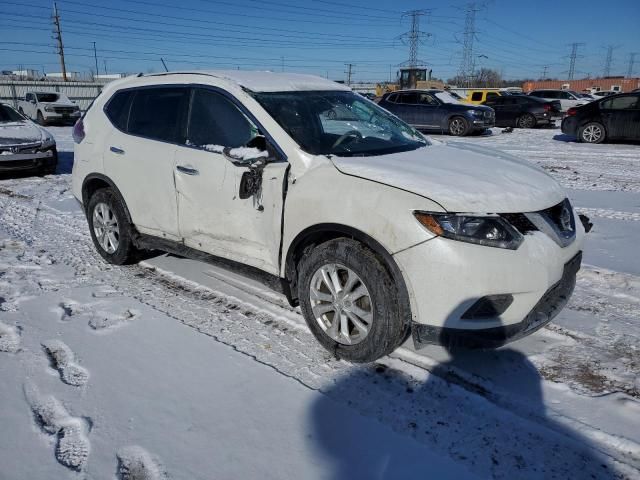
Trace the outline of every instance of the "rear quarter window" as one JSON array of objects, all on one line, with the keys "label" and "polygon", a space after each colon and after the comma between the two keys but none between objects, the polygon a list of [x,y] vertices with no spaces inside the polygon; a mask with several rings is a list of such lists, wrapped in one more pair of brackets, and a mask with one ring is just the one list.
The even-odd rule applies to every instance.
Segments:
[{"label": "rear quarter window", "polygon": [[113,125],[117,128],[123,131],[127,132],[127,126],[131,101],[135,91],[127,90],[129,91],[124,91],[118,92],[110,99],[105,108],[105,113]]},{"label": "rear quarter window", "polygon": [[481,92],[474,92],[472,95],[471,100],[474,101],[481,101],[483,97],[483,93]]}]

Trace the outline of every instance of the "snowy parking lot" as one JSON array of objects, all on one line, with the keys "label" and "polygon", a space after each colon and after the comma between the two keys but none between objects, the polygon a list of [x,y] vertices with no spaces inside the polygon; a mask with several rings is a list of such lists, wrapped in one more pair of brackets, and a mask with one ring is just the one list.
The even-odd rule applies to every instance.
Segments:
[{"label": "snowy parking lot", "polygon": [[103,262],[92,246],[85,219],[70,191],[73,146],[70,127],[50,127],[58,142],[60,161],[58,175],[0,179],[0,431],[0,479],[88,478],[93,479],[241,479],[568,478],[637,478],[640,474],[640,261],[637,244],[640,237],[640,146],[620,144],[584,145],[572,141],[555,128],[503,132],[497,127],[490,134],[457,140],[504,150],[540,165],[565,187],[575,207],[595,224],[589,234],[576,290],[567,308],[549,326],[524,339],[495,351],[449,352],[437,346],[415,351],[411,342],[373,365],[355,365],[331,357],[314,340],[298,310],[258,281],[222,267],[162,254],[130,267],[114,267]]}]

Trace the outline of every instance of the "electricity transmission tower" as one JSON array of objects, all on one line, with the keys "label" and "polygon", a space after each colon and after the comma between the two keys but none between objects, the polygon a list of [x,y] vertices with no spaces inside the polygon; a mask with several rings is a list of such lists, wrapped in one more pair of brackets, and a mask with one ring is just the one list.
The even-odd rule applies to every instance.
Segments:
[{"label": "electricity transmission tower", "polygon": [[613,52],[616,47],[617,49],[617,46],[612,45],[608,45],[607,47],[607,51],[603,72],[603,76],[606,77],[610,76],[611,71],[611,67],[613,59]]},{"label": "electricity transmission tower", "polygon": [[54,31],[54,38],[57,42],[58,49],[58,53],[60,57],[61,68],[62,70],[63,81],[67,81],[66,67],[65,63],[64,54],[64,49],[63,45],[61,29],[60,24],[60,18],[58,14],[57,3],[54,2],[54,13],[53,17]]},{"label": "electricity transmission tower", "polygon": [[627,77],[631,77],[633,74],[635,60],[635,56],[638,54],[635,52],[629,54],[629,60],[627,73]]},{"label": "electricity transmission tower", "polygon": [[458,73],[458,76],[463,79],[466,86],[470,86],[474,73],[475,65],[473,53],[473,43],[476,35],[475,24],[476,13],[480,10],[475,2],[471,2],[466,5],[465,27],[463,45],[462,58]]},{"label": "electricity transmission tower", "polygon": [[346,80],[347,85],[351,85],[352,76],[354,72],[352,70],[355,65],[351,63],[347,63],[349,64],[346,64],[347,68],[347,71],[345,72],[347,76],[347,82]]},{"label": "electricity transmission tower", "polygon": [[546,65],[543,67],[542,80],[545,80],[547,78],[547,74],[548,66]]},{"label": "electricity transmission tower", "polygon": [[570,62],[568,74],[568,79],[573,80],[575,72],[575,67],[576,59],[580,57],[577,53],[579,47],[586,44],[582,42],[575,42],[571,44],[572,50],[570,56]]},{"label": "electricity transmission tower", "polygon": [[413,69],[419,65],[423,65],[427,62],[418,59],[418,48],[420,43],[423,43],[424,39],[431,37],[431,34],[420,30],[420,17],[427,15],[431,12],[427,10],[414,10],[403,13],[402,18],[410,17],[411,21],[411,27],[410,31],[404,33],[399,38],[403,43],[409,46],[409,59],[401,64],[401,66],[406,66]]}]

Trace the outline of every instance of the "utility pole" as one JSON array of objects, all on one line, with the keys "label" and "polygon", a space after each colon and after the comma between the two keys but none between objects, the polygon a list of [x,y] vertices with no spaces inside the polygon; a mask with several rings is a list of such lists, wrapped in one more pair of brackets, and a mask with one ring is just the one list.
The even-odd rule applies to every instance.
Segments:
[{"label": "utility pole", "polygon": [[347,65],[346,63],[347,69],[347,71],[345,72],[347,75],[347,85],[350,86],[353,73],[352,68],[356,65],[349,63]]},{"label": "utility pole", "polygon": [[60,18],[58,14],[57,4],[58,3],[54,2],[54,12],[53,19],[55,30],[54,29],[55,40],[57,40],[58,48],[58,53],[60,57],[61,68],[62,70],[63,81],[67,82],[66,64],[65,66],[64,51],[61,29],[60,24]]},{"label": "utility pole", "polygon": [[96,72],[96,76],[99,75],[98,61],[97,56],[96,47],[96,43],[94,40],[93,45],[94,55]]},{"label": "utility pole", "polygon": [[605,77],[609,77],[611,73],[611,68],[613,57],[613,50],[618,47],[613,45],[609,45],[608,47],[607,45],[607,51],[604,68],[603,71],[603,76]]},{"label": "utility pole", "polygon": [[107,66],[107,60],[105,59],[103,59],[103,62],[105,75],[108,75]]},{"label": "utility pole", "polygon": [[638,54],[635,52],[629,54],[629,60],[627,73],[627,77],[632,77],[634,68],[635,58],[635,56]]},{"label": "utility pole", "polygon": [[582,42],[575,42],[571,44],[572,50],[570,56],[570,62],[568,74],[568,79],[573,80],[575,72],[575,64],[578,57],[578,48],[586,44]]},{"label": "utility pole", "polygon": [[475,28],[475,22],[476,14],[479,9],[476,4],[476,2],[469,2],[466,6],[465,27],[464,34],[462,58],[458,74],[464,81],[467,87],[470,86],[474,73],[475,64],[473,53],[473,44],[476,33]]}]

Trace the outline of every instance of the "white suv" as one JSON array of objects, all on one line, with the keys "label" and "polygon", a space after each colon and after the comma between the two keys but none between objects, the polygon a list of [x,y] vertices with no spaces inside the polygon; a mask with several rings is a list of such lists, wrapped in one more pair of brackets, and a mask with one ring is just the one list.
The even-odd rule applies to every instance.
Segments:
[{"label": "white suv", "polygon": [[500,152],[462,144],[445,144],[427,139],[405,123],[343,85],[312,76],[263,72],[217,71],[141,75],[110,83],[74,128],[75,152],[72,190],[85,209],[94,245],[107,262],[119,264],[135,261],[141,250],[158,249],[190,257],[223,259],[253,267],[276,280],[293,305],[299,305],[312,332],[324,347],[341,358],[361,362],[372,361],[394,350],[412,334],[414,342],[498,346],[540,328],[558,313],[572,292],[580,262],[584,230],[559,185],[541,169]]}]

